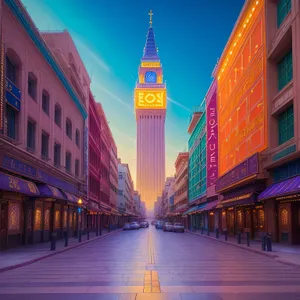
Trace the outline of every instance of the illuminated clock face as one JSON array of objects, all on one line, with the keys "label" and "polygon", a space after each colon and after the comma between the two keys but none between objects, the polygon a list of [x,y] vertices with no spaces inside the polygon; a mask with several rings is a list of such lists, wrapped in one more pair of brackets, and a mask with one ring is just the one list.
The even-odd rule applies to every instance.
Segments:
[{"label": "illuminated clock face", "polygon": [[149,71],[145,73],[145,82],[148,83],[156,83],[157,81],[157,77],[156,73],[152,71]]}]

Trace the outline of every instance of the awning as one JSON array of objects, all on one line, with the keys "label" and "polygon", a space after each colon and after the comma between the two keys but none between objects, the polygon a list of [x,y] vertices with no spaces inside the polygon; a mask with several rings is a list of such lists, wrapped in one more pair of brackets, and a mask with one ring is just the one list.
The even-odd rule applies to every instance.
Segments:
[{"label": "awning", "polygon": [[202,210],[205,205],[206,204],[200,204],[202,205],[195,206],[191,208],[184,213],[184,215],[198,212],[198,211]]},{"label": "awning", "polygon": [[0,173],[0,189],[8,191],[18,192],[24,194],[31,196],[35,196],[39,195],[39,191],[35,183],[18,178],[4,173]]},{"label": "awning", "polygon": [[65,199],[65,198],[62,193],[61,193],[59,189],[50,185],[44,184],[38,184],[37,186],[41,197],[45,197],[61,199]]},{"label": "awning", "polygon": [[217,200],[209,202],[205,205],[204,209],[205,211],[209,211],[213,209],[218,205],[219,201],[220,200]]},{"label": "awning", "polygon": [[300,192],[300,176],[296,176],[298,177],[291,178],[274,184],[269,187],[261,193],[258,197],[258,201],[264,200],[270,198],[275,198],[281,196],[283,196]]},{"label": "awning", "polygon": [[249,193],[244,195],[243,195],[232,198],[225,200],[221,201],[217,206],[217,208],[224,208],[236,206],[246,205],[253,204],[255,200],[254,193]]},{"label": "awning", "polygon": [[78,204],[78,200],[81,198],[70,193],[63,190],[60,190],[62,194],[64,197],[64,199],[75,204]]}]

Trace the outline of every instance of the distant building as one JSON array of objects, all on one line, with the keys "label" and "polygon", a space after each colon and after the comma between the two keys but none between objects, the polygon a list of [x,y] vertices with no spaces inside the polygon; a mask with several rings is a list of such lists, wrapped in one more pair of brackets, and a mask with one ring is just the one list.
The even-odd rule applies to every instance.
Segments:
[{"label": "distant building", "polygon": [[131,176],[131,175],[128,164],[124,163],[123,164],[119,158],[118,169],[118,190],[117,207],[120,213],[124,213],[128,214],[133,215],[133,209],[134,203],[133,199],[134,191],[133,182]]}]

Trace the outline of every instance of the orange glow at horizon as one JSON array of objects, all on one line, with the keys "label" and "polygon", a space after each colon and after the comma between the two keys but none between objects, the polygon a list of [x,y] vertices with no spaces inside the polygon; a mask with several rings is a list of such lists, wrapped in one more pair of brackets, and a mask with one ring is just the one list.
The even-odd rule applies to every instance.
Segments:
[{"label": "orange glow at horizon", "polygon": [[[216,75],[218,79],[218,91],[217,98],[219,115],[219,177],[227,172],[253,154],[264,150],[267,146],[267,114],[266,91],[266,57],[264,7],[264,1],[260,1],[259,5],[254,1],[249,1],[237,27],[228,44],[220,62],[220,66]],[[244,24],[247,24],[241,33]],[[251,18],[249,14],[251,10]]]}]

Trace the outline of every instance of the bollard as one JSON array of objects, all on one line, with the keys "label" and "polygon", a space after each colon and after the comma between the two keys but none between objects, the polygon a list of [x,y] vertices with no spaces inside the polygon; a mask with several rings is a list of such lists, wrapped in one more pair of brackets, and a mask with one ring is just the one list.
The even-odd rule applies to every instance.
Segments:
[{"label": "bollard", "polygon": [[54,232],[52,232],[51,237],[51,249],[49,250],[53,251],[56,250],[56,237],[58,235]]},{"label": "bollard", "polygon": [[268,252],[272,252],[272,238],[270,233],[269,232],[266,236],[266,251]]},{"label": "bollard", "polygon": [[91,239],[90,238],[90,232],[91,231],[87,230],[87,240]]},{"label": "bollard", "polygon": [[216,232],[216,238],[219,239],[219,229],[217,227]]},{"label": "bollard", "polygon": [[266,251],[266,235],[263,235],[262,238],[262,251]]},{"label": "bollard", "polygon": [[238,232],[237,238],[238,244],[241,244],[241,232]]},{"label": "bollard", "polygon": [[79,230],[79,235],[78,233],[79,240],[79,244],[81,242],[82,238],[82,234],[81,230]]},{"label": "bollard", "polygon": [[64,245],[66,248],[68,245],[68,231],[64,231],[65,244]]},{"label": "bollard", "polygon": [[225,228],[224,233],[225,240],[226,242],[228,238],[227,235],[227,230]]},{"label": "bollard", "polygon": [[248,232],[246,233],[247,237],[247,245],[249,248],[250,244],[250,232]]}]

